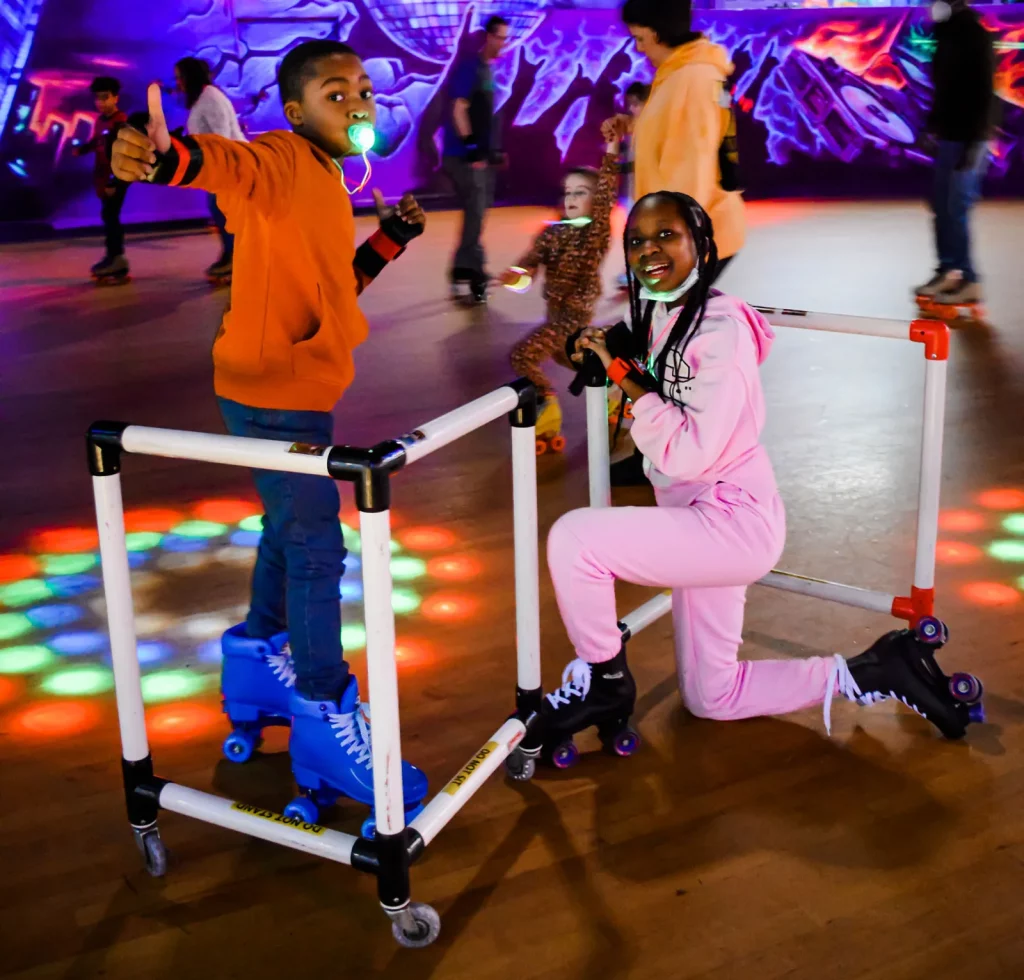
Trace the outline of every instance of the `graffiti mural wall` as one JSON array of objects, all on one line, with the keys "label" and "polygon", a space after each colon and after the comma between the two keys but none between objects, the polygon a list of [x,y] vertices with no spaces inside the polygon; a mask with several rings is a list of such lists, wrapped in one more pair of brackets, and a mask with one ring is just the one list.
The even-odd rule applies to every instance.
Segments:
[{"label": "graffiti mural wall", "polygon": [[[251,136],[283,124],[274,74],[282,53],[302,39],[334,38],[349,42],[363,55],[378,92],[380,138],[374,158],[375,184],[391,195],[413,187],[428,197],[447,193],[438,171],[438,130],[447,107],[444,90],[453,63],[474,50],[485,17],[499,12],[511,21],[511,44],[495,70],[511,166],[501,177],[500,196],[507,202],[545,203],[554,198],[563,167],[598,160],[598,124],[614,109],[628,83],[651,74],[618,19],[618,0],[172,0],[165,4],[130,4],[122,0],[10,0],[0,21],[0,214],[6,220],[45,221],[61,227],[95,223],[97,208],[90,179],[91,161],[73,156],[74,145],[88,138],[94,118],[88,84],[96,74],[114,74],[123,84],[122,106],[129,112],[143,107],[145,85],[156,78],[169,85],[175,60],[190,53],[208,60]],[[923,126],[930,97],[928,73],[933,44],[925,7],[696,11],[694,25],[725,46],[734,60],[743,171],[749,196],[919,196],[927,185],[930,152]],[[989,193],[1016,194],[1024,190],[1024,9],[1002,6],[978,8],[997,37],[998,85],[1002,111]],[[129,195],[125,215],[128,222],[189,217],[205,213],[199,193],[143,186]],[[175,104],[170,125],[184,123],[184,108]]]}]

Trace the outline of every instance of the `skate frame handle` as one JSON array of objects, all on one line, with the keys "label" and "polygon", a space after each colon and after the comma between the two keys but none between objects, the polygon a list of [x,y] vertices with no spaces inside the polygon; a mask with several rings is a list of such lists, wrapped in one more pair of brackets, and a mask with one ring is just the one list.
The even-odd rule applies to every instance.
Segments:
[{"label": "skate frame handle", "polygon": [[[94,492],[122,752],[122,764],[129,821],[137,837],[156,833],[157,814],[161,807],[376,874],[381,907],[398,923],[408,921],[410,900],[409,866],[526,736],[541,702],[538,527],[535,439],[537,395],[532,383],[522,378],[423,425],[404,436],[371,447],[319,446],[138,426],[117,422],[95,422],[87,432],[87,451]],[[322,476],[352,483],[360,515],[369,696],[373,724],[372,751],[377,834],[372,841],[289,818],[156,778],[145,725],[120,477],[123,455],[128,453]],[[405,821],[391,567],[390,480],[398,471],[506,414],[511,424],[515,555],[517,676],[516,711],[407,828]]]},{"label": "skate frame handle", "polygon": [[[925,357],[923,416],[914,571],[910,596],[900,596],[774,569],[756,584],[884,614],[908,621],[912,625],[934,613],[934,589],[944,429],[946,381],[949,350],[949,326],[939,321],[921,319],[910,322],[878,318],[814,313],[802,310],[755,307],[773,326],[905,340],[923,344]],[[607,415],[607,393],[604,387],[587,388],[588,455],[592,507],[608,507],[609,494],[607,490],[608,448],[604,437]],[[620,627],[627,639],[671,611],[671,592],[659,594],[623,618]]]}]

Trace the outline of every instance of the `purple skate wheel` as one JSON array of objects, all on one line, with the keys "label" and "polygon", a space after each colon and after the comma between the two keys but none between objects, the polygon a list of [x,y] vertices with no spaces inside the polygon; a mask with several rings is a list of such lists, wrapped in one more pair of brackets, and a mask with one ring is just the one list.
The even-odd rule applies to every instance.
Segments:
[{"label": "purple skate wheel", "polygon": [[571,740],[563,743],[554,749],[551,756],[551,761],[555,768],[562,769],[567,769],[573,766],[577,762],[579,755],[578,749]]},{"label": "purple skate wheel", "polygon": [[972,704],[980,701],[983,693],[983,687],[980,681],[973,675],[961,672],[952,674],[949,683],[950,692],[954,699],[963,703]]},{"label": "purple skate wheel", "polygon": [[948,630],[944,623],[934,617],[929,616],[923,618],[916,624],[914,631],[919,641],[928,645],[937,646],[944,645],[948,640]]},{"label": "purple skate wheel", "polygon": [[980,701],[969,706],[969,717],[970,723],[979,724],[984,723],[986,720],[984,708]]},{"label": "purple skate wheel", "polygon": [[624,758],[632,755],[639,749],[641,742],[639,735],[633,729],[626,729],[615,736],[611,741],[610,746],[613,752],[617,755]]}]

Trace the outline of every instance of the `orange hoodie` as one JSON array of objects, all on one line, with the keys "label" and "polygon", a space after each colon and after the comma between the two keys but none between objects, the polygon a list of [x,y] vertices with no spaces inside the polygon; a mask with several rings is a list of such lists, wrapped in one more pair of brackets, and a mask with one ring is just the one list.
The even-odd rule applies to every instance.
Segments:
[{"label": "orange hoodie", "polygon": [[330,411],[354,377],[353,349],[368,336],[368,324],[357,303],[355,228],[352,206],[336,163],[309,141],[291,132],[272,131],[247,144],[212,135],[194,137],[201,150],[201,165],[194,176],[186,170],[186,158],[171,182],[213,192],[236,238],[230,303],[213,346],[215,390],[218,395],[256,408]]},{"label": "orange hoodie", "polygon": [[721,188],[718,155],[729,121],[724,82],[733,69],[725,49],[703,37],[676,48],[656,72],[650,97],[634,127],[636,197],[663,190],[687,193],[703,206],[712,219],[719,256],[724,259],[739,251],[745,241],[745,218],[743,201],[739,192],[726,192]]}]

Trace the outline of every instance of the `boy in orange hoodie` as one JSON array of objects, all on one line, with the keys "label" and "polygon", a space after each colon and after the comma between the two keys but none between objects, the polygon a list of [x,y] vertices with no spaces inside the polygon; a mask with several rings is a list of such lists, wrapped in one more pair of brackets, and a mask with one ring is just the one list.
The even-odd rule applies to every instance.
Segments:
[{"label": "boy in orange hoodie", "polygon": [[632,133],[634,154],[634,190],[637,199],[662,190],[684,193],[695,199],[711,217],[720,258],[716,275],[720,275],[728,261],[741,249],[745,239],[744,206],[738,183],[734,120],[730,96],[725,84],[734,69],[725,50],[691,29],[690,4],[685,0],[669,3],[664,0],[626,0],[621,15],[640,52],[648,57],[656,72],[648,101],[636,121],[623,114],[605,124],[607,139],[615,132]]},{"label": "boy in orange hoodie", "polygon": [[[354,376],[353,349],[365,339],[369,328],[356,300],[361,290],[424,229],[425,215],[410,194],[391,210],[375,190],[382,226],[357,250],[353,212],[340,159],[359,154],[357,129],[375,123],[373,85],[353,49],[333,40],[301,43],[284,57],[277,76],[289,131],[272,131],[247,144],[210,134],[172,139],[164,119],[159,86],[150,86],[147,134],[125,126],[114,144],[112,166],[119,179],[198,188],[214,194],[236,239],[231,300],[213,347],[215,392],[229,433],[320,446],[333,444],[332,408]],[[257,470],[253,476],[265,511],[247,621],[224,634],[222,680],[225,706],[235,730],[225,743],[227,758],[244,762],[256,747],[264,724],[292,724],[290,748],[295,779],[307,795],[290,806],[302,820],[316,820],[314,803],[332,802],[341,793],[371,805],[374,797],[368,723],[341,649],[339,590],[345,552],[339,520],[339,492],[331,479]],[[413,810],[427,793],[422,771],[403,763],[405,803]]]}]

